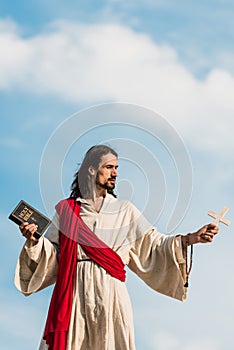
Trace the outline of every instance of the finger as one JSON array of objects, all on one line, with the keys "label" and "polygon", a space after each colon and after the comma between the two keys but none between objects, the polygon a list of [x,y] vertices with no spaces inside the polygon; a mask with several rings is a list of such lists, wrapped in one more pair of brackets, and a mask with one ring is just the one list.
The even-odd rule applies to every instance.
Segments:
[{"label": "finger", "polygon": [[22,231],[23,236],[28,237],[32,235],[34,233],[35,233],[38,227],[37,225],[33,224],[29,224],[25,226]]},{"label": "finger", "polygon": [[34,224],[28,224],[27,227],[26,225],[24,229],[27,231],[30,231],[35,229],[35,226],[37,229],[38,226]]},{"label": "finger", "polygon": [[31,226],[35,224],[23,223],[25,224],[20,227],[22,227],[22,231],[25,232],[29,230],[31,228],[29,227],[33,227]]},{"label": "finger", "polygon": [[219,229],[218,226],[212,223],[211,223],[207,225],[207,229],[209,230],[213,229],[218,230]]},{"label": "finger", "polygon": [[206,233],[208,226],[209,225],[206,225],[202,227],[198,232],[200,235]]},{"label": "finger", "polygon": [[21,223],[19,227],[21,231],[28,225],[28,222],[25,222]]},{"label": "finger", "polygon": [[205,233],[201,235],[201,239],[205,242],[212,242],[213,240],[214,235],[212,234]]},{"label": "finger", "polygon": [[204,233],[208,233],[217,234],[219,230],[219,227],[217,225],[213,224],[208,224],[207,227],[206,232],[202,232]]},{"label": "finger", "polygon": [[213,230],[208,230],[207,233],[210,233],[214,235],[218,233],[218,230],[217,230],[211,229]]},{"label": "finger", "polygon": [[28,232],[24,235],[27,240],[32,241],[36,241],[37,243],[38,239],[34,237],[33,233],[29,232]]},{"label": "finger", "polygon": [[37,230],[38,226],[34,225],[35,226],[31,226],[27,231],[28,234],[29,232],[32,236]]},{"label": "finger", "polygon": [[212,241],[213,240],[205,236],[203,237],[201,237],[200,242],[201,243],[211,243]]}]

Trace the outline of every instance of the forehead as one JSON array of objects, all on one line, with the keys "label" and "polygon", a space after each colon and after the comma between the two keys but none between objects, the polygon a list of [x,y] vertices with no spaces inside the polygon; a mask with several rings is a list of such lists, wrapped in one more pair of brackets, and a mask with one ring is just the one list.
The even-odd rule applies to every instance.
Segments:
[{"label": "forehead", "polygon": [[102,167],[100,166],[105,166],[106,164],[110,164],[117,165],[118,163],[117,157],[111,153],[109,153],[107,154],[102,156],[101,159],[99,166]]}]

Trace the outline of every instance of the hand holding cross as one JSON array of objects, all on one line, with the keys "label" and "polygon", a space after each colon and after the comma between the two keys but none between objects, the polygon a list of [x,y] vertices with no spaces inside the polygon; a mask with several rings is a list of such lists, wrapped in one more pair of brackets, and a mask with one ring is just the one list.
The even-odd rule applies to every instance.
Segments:
[{"label": "hand holding cross", "polygon": [[225,214],[227,213],[229,209],[228,207],[224,207],[219,214],[215,214],[214,212],[210,211],[209,210],[208,215],[215,219],[213,223],[204,226],[196,232],[183,236],[182,243],[184,247],[187,240],[188,246],[189,245],[190,245],[198,243],[203,243],[212,242],[214,237],[218,232],[218,226],[219,222],[221,222],[226,225],[230,225],[230,221],[226,219],[224,219]]}]

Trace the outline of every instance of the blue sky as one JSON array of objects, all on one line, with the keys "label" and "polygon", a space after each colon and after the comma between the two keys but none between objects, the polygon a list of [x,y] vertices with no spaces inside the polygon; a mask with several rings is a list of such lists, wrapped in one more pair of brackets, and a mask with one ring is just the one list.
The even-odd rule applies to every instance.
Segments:
[{"label": "blue sky", "polygon": [[[2,244],[0,257],[1,349],[36,350],[43,329],[51,288],[25,299],[13,286],[14,269],[23,241],[15,225],[6,218],[21,197],[44,212],[53,210],[53,200],[59,196],[55,186],[61,179],[63,195],[68,195],[73,174],[86,149],[95,143],[103,141],[115,144],[121,152],[119,190],[120,196],[127,195],[141,208],[142,196],[139,189],[156,191],[157,199],[146,214],[152,220],[161,212],[156,224],[161,232],[166,232],[177,196],[184,189],[179,187],[179,179],[185,185],[190,176],[189,167],[181,166],[185,156],[169,142],[173,137],[184,140],[184,150],[189,153],[193,175],[191,199],[185,212],[173,233],[193,231],[209,221],[207,210],[219,211],[225,205],[231,207],[227,217],[233,222],[233,187],[234,173],[232,165],[234,114],[233,15],[234,7],[231,1],[138,1],[42,1],[1,2],[0,7],[0,88],[1,116],[0,143],[1,165],[1,198],[0,211]],[[233,350],[234,279],[232,271],[234,242],[232,225],[228,228],[220,225],[220,234],[212,245],[196,246],[188,300],[182,304],[156,294],[130,273],[128,279],[129,291],[132,299],[135,318],[137,349],[156,350]],[[133,104],[137,115],[139,107],[144,115],[135,123],[144,123],[145,130],[127,126],[115,112],[109,116],[111,125],[103,126],[104,113],[100,106],[114,102],[120,103],[121,118],[126,111],[126,121],[133,120],[134,113],[128,113],[124,104]],[[43,152],[57,131],[61,131],[61,144],[57,145],[43,169]],[[157,112],[171,127],[160,125],[155,129]],[[65,129],[71,115],[77,122],[75,129]],[[149,111],[155,112],[155,121],[149,133]],[[60,173],[55,171],[58,161],[64,162]],[[69,135],[77,135],[77,139],[69,144]],[[95,113],[85,111],[96,104]],[[142,158],[154,161],[145,166]],[[156,179],[152,181],[152,170],[156,172]],[[67,152],[63,159],[61,154],[67,146]],[[40,176],[47,180],[47,184],[40,182]],[[44,185],[49,195],[44,196]],[[188,201],[187,189],[184,198]]]}]

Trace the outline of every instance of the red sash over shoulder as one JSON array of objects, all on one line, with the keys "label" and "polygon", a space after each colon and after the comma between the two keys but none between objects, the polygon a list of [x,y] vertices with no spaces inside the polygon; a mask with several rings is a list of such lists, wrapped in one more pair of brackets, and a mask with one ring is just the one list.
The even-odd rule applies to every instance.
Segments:
[{"label": "red sash over shoulder", "polygon": [[72,198],[60,201],[55,207],[60,219],[59,223],[60,227],[59,237],[60,241],[60,254],[57,279],[50,305],[44,334],[44,338],[49,347],[49,350],[66,350],[67,336],[69,326],[72,307],[73,291],[76,278],[77,256],[77,244],[79,243],[86,254],[91,259],[107,271],[112,276],[124,282],[126,273],[124,269],[124,264],[119,255],[98,238],[84,223],[80,216],[80,205]]}]

